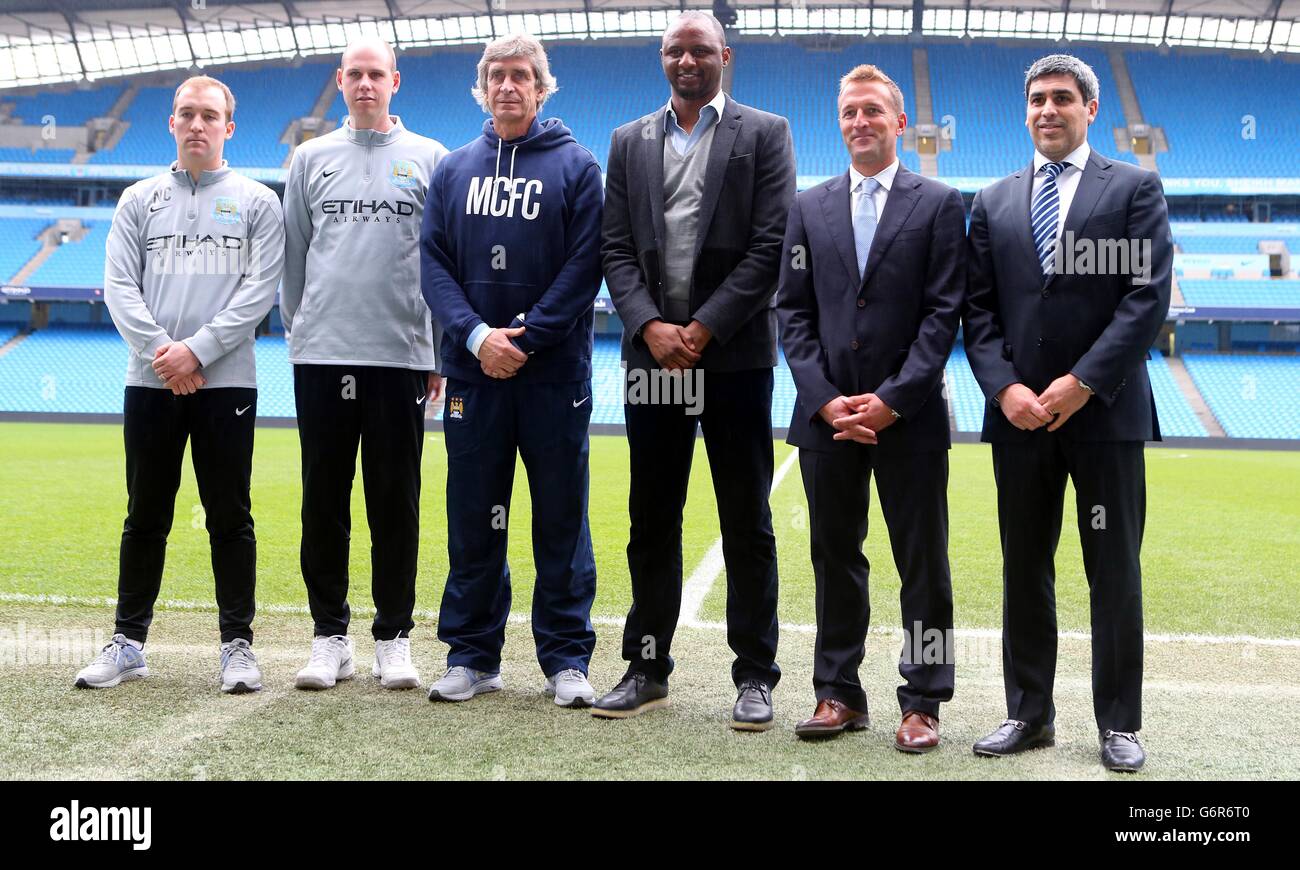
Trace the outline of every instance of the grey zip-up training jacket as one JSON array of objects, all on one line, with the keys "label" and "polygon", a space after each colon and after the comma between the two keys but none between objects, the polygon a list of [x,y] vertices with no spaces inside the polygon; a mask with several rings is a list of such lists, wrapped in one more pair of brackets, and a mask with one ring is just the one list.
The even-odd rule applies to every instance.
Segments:
[{"label": "grey zip-up training jacket", "polygon": [[170,171],[135,183],[123,192],[114,215],[106,247],[104,298],[115,324],[131,350],[126,373],[126,385],[165,388],[152,368],[155,350],[168,341],[183,341],[199,360],[206,389],[217,387],[257,388],[253,333],[272,306],[283,265],[284,232],[280,202],[272,190],[235,172],[223,161],[220,169],[203,171],[197,183],[174,162]]},{"label": "grey zip-up training jacket", "polygon": [[394,115],[389,132],[353,129],[350,117],[338,130],[300,145],[293,154],[285,193],[286,253],[279,312],[289,337],[289,360],[295,364],[345,364],[439,371],[436,350],[441,333],[421,295],[419,265],[419,235],[427,189],[436,164],[449,152],[440,142],[408,132]]}]

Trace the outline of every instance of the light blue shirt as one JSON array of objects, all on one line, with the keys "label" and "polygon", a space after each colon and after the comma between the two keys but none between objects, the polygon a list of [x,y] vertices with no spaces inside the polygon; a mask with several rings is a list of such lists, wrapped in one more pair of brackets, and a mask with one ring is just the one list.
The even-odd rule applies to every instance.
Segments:
[{"label": "light blue shirt", "polygon": [[675,112],[670,101],[668,105],[665,120],[665,132],[669,135],[669,140],[678,154],[685,157],[699,141],[719,120],[724,109],[726,96],[720,89],[713,99],[701,109],[699,118],[689,135],[678,124]]}]

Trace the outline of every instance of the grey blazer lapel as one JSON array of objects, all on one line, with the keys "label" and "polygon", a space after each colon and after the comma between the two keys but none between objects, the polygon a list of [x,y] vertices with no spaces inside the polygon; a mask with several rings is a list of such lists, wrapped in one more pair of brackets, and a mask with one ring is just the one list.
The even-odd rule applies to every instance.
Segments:
[{"label": "grey blazer lapel", "polygon": [[917,190],[920,183],[913,174],[900,164],[886,201],[883,218],[878,225],[869,253],[862,280],[864,285],[884,257],[890,245],[910,215],[919,197]]},{"label": "grey blazer lapel", "polygon": [[848,190],[849,174],[846,172],[835,179],[821,191],[820,204],[828,230],[839,253],[848,274],[857,280],[857,287],[862,283],[856,260],[856,248],[852,224],[851,201]]},{"label": "grey blazer lapel", "polygon": [[[723,111],[716,125],[708,158],[696,241],[694,249],[697,259],[701,250],[714,214],[721,191],[728,161],[742,122],[742,116],[729,96],[725,101]],[[661,184],[662,189],[662,169],[661,165]]]},{"label": "grey blazer lapel", "polygon": [[654,113],[642,119],[642,127],[638,134],[641,140],[640,147],[636,153],[640,154],[647,186],[647,194],[652,216],[656,239],[661,247],[666,236],[664,204],[663,149],[665,145],[666,135],[664,130],[666,113],[666,105]]}]

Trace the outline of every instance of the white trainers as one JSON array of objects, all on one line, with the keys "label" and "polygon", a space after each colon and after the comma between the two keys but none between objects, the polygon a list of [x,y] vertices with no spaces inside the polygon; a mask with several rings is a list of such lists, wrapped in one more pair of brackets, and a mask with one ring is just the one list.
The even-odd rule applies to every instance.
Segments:
[{"label": "white trainers", "polygon": [[120,682],[147,677],[149,673],[147,668],[143,651],[131,645],[122,634],[115,634],[94,660],[77,674],[74,685],[78,688],[109,688],[117,686]]},{"label": "white trainers", "polygon": [[299,671],[295,679],[295,686],[300,689],[325,689],[332,688],[338,680],[351,679],[354,675],[353,645],[350,638],[340,635],[326,637],[318,636],[313,639],[311,656],[306,667]]},{"label": "white trainers", "polygon": [[465,701],[478,694],[498,691],[504,688],[500,673],[488,673],[461,666],[455,666],[448,669],[442,678],[431,686],[428,697],[430,701]]},{"label": "white trainers", "polygon": [[398,637],[391,640],[376,640],[374,662],[372,670],[373,675],[379,678],[382,686],[387,689],[408,689],[420,686],[419,675],[411,660],[409,637]]},{"label": "white trainers", "polygon": [[555,704],[564,707],[589,707],[594,703],[595,693],[586,676],[578,669],[566,669],[545,680],[544,692],[549,697],[553,696]]},{"label": "white trainers", "polygon": [[260,670],[255,656],[248,640],[241,638],[221,645],[221,692],[237,694],[260,691],[262,687]]}]

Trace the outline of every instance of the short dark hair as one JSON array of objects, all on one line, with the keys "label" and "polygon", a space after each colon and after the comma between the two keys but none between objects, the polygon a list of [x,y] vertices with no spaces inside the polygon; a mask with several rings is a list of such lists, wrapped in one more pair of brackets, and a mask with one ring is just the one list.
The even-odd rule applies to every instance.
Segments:
[{"label": "short dark hair", "polygon": [[1039,59],[1029,66],[1025,75],[1025,98],[1028,99],[1031,85],[1033,81],[1048,75],[1067,74],[1074,78],[1085,103],[1098,99],[1099,95],[1099,81],[1094,71],[1088,64],[1074,56],[1065,54],[1052,54]]}]

